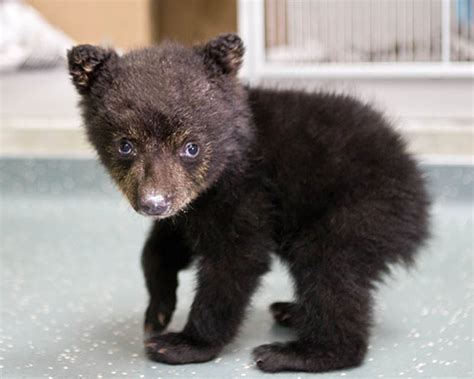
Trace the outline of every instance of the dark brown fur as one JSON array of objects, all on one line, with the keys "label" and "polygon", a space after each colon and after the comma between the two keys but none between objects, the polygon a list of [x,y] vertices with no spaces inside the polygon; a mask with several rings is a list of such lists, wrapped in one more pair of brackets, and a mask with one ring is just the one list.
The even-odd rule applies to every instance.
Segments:
[{"label": "dark brown fur", "polygon": [[[351,97],[331,94],[244,88],[235,77],[243,57],[243,44],[236,35],[225,35],[192,49],[173,44],[135,51],[120,57],[112,51],[86,45],[76,47],[68,53],[73,81],[82,96],[81,105],[88,135],[102,162],[136,210],[142,197],[151,192],[165,193],[172,198],[170,214],[154,223],[143,253],[143,267],[150,296],[145,322],[148,337],[146,347],[150,359],[171,364],[209,361],[236,335],[251,296],[269,265],[271,252],[278,255],[287,265],[294,279],[296,292],[294,302],[272,304],[271,310],[277,322],[296,329],[298,337],[294,342],[266,344],[255,349],[254,356],[260,369],[270,372],[287,370],[320,372],[359,365],[366,354],[372,313],[372,293],[375,284],[393,263],[411,263],[417,250],[428,235],[428,199],[423,181],[414,161],[407,155],[403,142],[378,112]],[[182,332],[160,334],[170,321],[176,302],[177,273],[195,258],[198,262],[198,286],[187,324]],[[190,140],[200,145],[200,155],[191,161],[178,155],[183,145]],[[118,155],[118,143],[123,138],[134,142],[134,154],[124,159]]]}]

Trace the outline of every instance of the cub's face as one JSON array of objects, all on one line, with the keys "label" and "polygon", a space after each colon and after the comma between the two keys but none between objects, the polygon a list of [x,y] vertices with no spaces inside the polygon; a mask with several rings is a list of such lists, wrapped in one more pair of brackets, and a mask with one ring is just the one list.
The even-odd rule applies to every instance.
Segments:
[{"label": "cub's face", "polygon": [[204,191],[213,184],[242,148],[241,143],[248,133],[248,115],[244,92],[235,76],[242,61],[243,49],[241,40],[236,35],[227,35],[216,38],[205,45],[189,49],[178,45],[168,44],[149,49],[135,51],[120,57],[113,51],[87,45],[80,45],[68,52],[70,72],[74,84],[82,97],[81,106],[88,137],[111,176],[128,199],[135,210],[142,214],[161,218],[170,217],[183,210]]}]

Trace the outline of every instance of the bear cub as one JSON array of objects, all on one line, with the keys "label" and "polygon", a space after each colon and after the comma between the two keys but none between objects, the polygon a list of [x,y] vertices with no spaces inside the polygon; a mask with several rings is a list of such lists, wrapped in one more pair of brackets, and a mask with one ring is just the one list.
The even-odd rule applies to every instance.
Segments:
[{"label": "bear cub", "polygon": [[[239,36],[228,34],[191,48],[172,43],[130,52],[122,56],[111,50],[89,45],[76,46],[68,52],[69,68],[73,83],[81,96],[80,105],[88,136],[102,163],[135,210],[154,221],[143,251],[142,262],[150,299],[145,316],[145,350],[152,360],[170,364],[204,362],[215,358],[236,335],[252,296],[262,276],[269,269],[272,253],[285,263],[294,282],[295,298],[291,301],[271,304],[270,311],[277,323],[295,329],[295,341],[266,344],[255,348],[253,354],[257,367],[266,372],[293,371],[323,372],[360,365],[366,355],[372,316],[373,292],[377,283],[394,263],[410,264],[428,235],[428,198],[424,181],[415,163],[405,150],[404,142],[379,112],[349,96],[245,87],[236,77],[245,51]],[[197,289],[187,323],[180,333],[164,333],[175,309],[178,273],[194,260],[197,266]]]}]

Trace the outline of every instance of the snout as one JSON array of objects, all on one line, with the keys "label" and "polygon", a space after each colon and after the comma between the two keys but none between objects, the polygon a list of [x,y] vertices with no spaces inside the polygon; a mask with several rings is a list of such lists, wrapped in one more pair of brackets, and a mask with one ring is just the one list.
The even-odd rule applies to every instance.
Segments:
[{"label": "snout", "polygon": [[152,216],[162,216],[166,215],[169,211],[171,207],[171,197],[159,194],[149,194],[139,197],[138,202],[139,212],[145,215]]}]

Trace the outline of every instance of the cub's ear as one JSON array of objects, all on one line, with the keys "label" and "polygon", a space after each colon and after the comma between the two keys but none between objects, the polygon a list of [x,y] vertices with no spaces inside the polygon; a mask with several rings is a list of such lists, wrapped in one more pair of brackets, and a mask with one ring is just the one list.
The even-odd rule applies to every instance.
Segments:
[{"label": "cub's ear", "polygon": [[106,76],[107,78],[111,78],[111,73],[113,68],[118,60],[118,56],[116,52],[112,50],[90,45],[77,45],[67,52],[69,71],[73,82],[79,93],[84,94],[89,92],[96,79],[100,76]]},{"label": "cub's ear", "polygon": [[235,34],[224,34],[226,35],[221,35],[211,40],[203,46],[197,47],[198,51],[203,55],[206,66],[214,72],[226,74],[236,75],[243,62],[243,57],[245,50],[242,40]]}]

